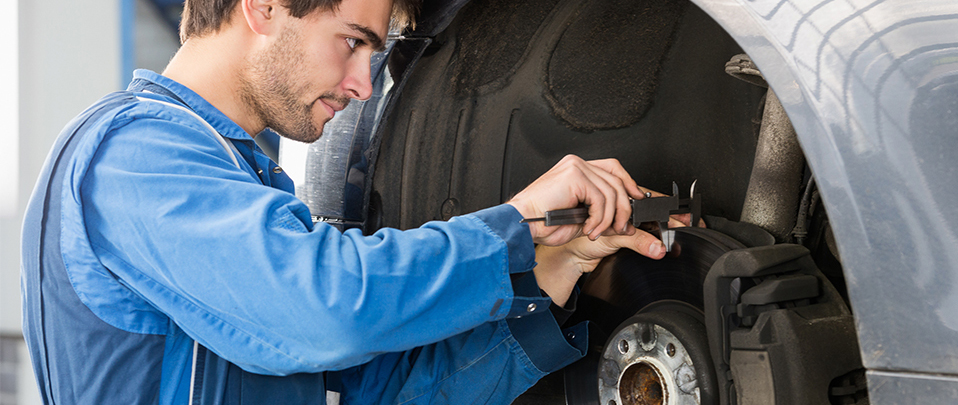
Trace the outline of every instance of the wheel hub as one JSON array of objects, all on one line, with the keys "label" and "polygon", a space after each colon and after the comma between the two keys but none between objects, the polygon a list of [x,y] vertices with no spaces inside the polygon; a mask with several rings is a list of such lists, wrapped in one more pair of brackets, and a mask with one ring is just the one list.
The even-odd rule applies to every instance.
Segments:
[{"label": "wheel hub", "polygon": [[659,325],[650,323],[634,323],[623,327],[610,340],[604,351],[600,362],[598,383],[600,404],[605,405],[681,405],[701,403],[701,396],[696,378],[695,365],[681,341],[668,330]]},{"label": "wheel hub", "polygon": [[589,320],[603,336],[610,336],[602,346],[596,345],[584,358],[564,371],[564,384],[567,403],[571,405],[673,405],[717,403],[717,379],[714,372],[702,311],[702,286],[710,267],[722,254],[745,246],[730,237],[713,230],[701,228],[676,228],[676,249],[662,260],[653,260],[624,249],[604,260],[583,284],[575,321]]}]

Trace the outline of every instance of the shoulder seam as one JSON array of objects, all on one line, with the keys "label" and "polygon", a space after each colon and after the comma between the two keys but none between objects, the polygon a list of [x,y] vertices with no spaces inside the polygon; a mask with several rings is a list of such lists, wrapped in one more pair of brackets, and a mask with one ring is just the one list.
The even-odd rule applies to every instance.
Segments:
[{"label": "shoulder seam", "polygon": [[235,146],[230,143],[204,119],[193,111],[183,106],[164,101],[140,96],[136,96],[137,99],[141,101],[156,102],[185,112],[200,121],[207,130],[212,133],[229,156],[234,165],[239,169],[242,170],[242,169],[234,153]]}]

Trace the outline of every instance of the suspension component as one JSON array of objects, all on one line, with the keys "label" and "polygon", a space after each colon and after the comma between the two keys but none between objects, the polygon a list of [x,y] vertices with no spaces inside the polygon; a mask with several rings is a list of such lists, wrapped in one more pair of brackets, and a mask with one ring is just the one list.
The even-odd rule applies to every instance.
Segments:
[{"label": "suspension component", "polygon": [[[740,221],[758,225],[770,233],[780,242],[789,242],[790,235],[796,223],[796,213],[799,206],[805,161],[796,133],[780,101],[770,87],[766,94],[764,110],[750,179],[740,217]],[[747,55],[741,54],[733,57],[726,65],[725,71],[734,77],[761,87],[769,87],[760,72]]]}]

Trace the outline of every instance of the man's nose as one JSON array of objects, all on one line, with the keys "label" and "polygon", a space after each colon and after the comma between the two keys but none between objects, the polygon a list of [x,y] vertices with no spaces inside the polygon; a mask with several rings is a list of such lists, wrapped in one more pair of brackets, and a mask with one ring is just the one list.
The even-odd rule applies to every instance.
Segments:
[{"label": "man's nose", "polygon": [[368,58],[356,58],[358,61],[352,62],[343,83],[347,94],[351,98],[359,100],[367,100],[371,95],[372,91],[370,62]]}]

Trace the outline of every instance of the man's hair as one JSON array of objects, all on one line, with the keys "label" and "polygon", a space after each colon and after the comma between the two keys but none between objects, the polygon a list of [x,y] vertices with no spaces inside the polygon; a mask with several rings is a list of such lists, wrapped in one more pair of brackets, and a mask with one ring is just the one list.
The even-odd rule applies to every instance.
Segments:
[{"label": "man's hair", "polygon": [[[189,38],[202,36],[216,32],[224,25],[228,24],[232,12],[239,0],[186,0],[180,26],[180,39],[183,43]],[[291,15],[297,18],[301,18],[315,11],[336,11],[342,0],[280,0],[280,4],[288,9]],[[393,0],[391,29],[401,29],[409,25],[413,25],[421,0]]]}]

